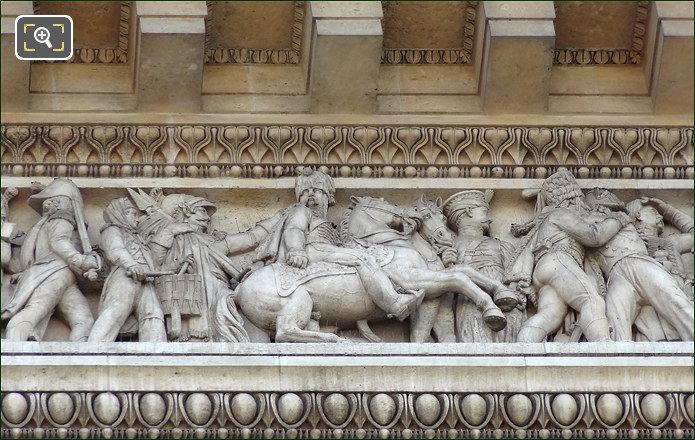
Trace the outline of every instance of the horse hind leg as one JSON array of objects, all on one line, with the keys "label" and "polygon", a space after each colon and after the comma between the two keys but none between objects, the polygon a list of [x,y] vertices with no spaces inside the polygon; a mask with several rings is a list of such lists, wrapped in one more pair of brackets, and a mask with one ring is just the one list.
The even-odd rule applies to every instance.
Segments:
[{"label": "horse hind leg", "polygon": [[335,334],[311,330],[306,329],[311,321],[313,302],[308,292],[304,289],[300,287],[288,298],[279,313],[276,322],[275,342],[279,343],[286,342],[290,343],[299,342],[339,342],[344,340]]},{"label": "horse hind leg", "polygon": [[410,342],[422,343],[427,342],[430,340],[432,332],[440,306],[440,298],[435,298],[423,301],[416,311],[410,316]]},{"label": "horse hind leg", "polygon": [[367,320],[360,320],[356,322],[360,336],[361,336],[370,342],[379,343],[384,341],[372,331],[369,325]]}]

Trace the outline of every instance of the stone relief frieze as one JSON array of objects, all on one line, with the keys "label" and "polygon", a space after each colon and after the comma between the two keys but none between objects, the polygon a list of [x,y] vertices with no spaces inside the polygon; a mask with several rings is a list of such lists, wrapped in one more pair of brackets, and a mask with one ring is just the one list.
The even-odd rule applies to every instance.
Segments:
[{"label": "stone relief frieze", "polygon": [[4,125],[2,129],[2,175],[7,176],[97,177],[224,177],[269,178],[295,175],[306,164],[315,164],[332,177],[409,178],[546,178],[560,166],[569,169],[576,178],[693,179],[693,147],[692,128],[542,127],[280,126],[242,126]]},{"label": "stone relief frieze", "polygon": [[676,392],[580,393],[423,393],[397,392],[374,393],[352,392],[173,392],[147,391],[135,392],[115,390],[111,392],[9,392],[2,395],[3,438],[325,438],[577,438],[691,438],[693,433],[693,394]]},{"label": "stone relief frieze", "polygon": [[[183,341],[264,342],[380,342],[370,324],[402,321],[407,325],[409,342],[499,342],[677,340],[694,340],[692,273],[684,269],[683,256],[692,257],[694,219],[658,198],[642,197],[627,203],[604,188],[582,191],[572,173],[562,168],[544,180],[540,188],[527,188],[520,196],[536,201],[534,218],[511,226],[512,243],[489,236],[491,191],[460,191],[445,201],[421,198],[411,205],[397,205],[373,196],[351,196],[346,209],[328,216],[337,191],[331,176],[306,166],[295,182],[295,202],[242,232],[230,233],[209,227],[218,206],[206,197],[134,188],[106,204],[98,248],[90,244],[81,192],[71,180],[59,177],[46,186],[36,184],[26,203],[42,216],[16,245],[7,214],[11,189],[3,196],[3,277],[10,275],[3,292],[2,315],[5,338],[13,341],[42,340],[49,320],[57,311],[70,328],[70,341],[112,342],[127,335],[144,342]],[[95,317],[80,287],[87,281],[98,283],[101,294]],[[359,336],[350,339],[340,335],[341,330],[357,329]],[[663,236],[664,220],[679,232]],[[232,257],[240,255],[249,257],[241,263]]]}]

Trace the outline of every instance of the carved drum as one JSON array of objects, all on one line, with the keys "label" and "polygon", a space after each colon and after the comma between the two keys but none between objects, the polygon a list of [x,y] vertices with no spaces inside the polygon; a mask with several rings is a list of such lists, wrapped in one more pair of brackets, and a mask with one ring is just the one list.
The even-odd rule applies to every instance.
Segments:
[{"label": "carved drum", "polygon": [[203,290],[202,277],[198,274],[184,274],[173,274],[163,275],[156,278],[154,284],[156,293],[161,305],[164,315],[169,315],[171,318],[171,326],[168,331],[170,337],[178,337],[181,330],[181,316],[201,315],[205,307],[204,288]]}]

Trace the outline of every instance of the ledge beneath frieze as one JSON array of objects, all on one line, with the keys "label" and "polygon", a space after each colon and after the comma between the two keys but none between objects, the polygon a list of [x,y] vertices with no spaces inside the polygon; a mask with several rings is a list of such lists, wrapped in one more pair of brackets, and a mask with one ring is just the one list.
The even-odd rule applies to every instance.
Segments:
[{"label": "ledge beneath frieze", "polygon": [[693,343],[469,344],[236,344],[210,343],[2,343],[3,437],[29,438],[331,438],[688,438],[693,436]]}]

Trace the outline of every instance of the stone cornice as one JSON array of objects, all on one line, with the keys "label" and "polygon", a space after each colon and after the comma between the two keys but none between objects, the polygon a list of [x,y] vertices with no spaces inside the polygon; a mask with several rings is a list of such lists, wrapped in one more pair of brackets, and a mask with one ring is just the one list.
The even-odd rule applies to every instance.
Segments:
[{"label": "stone cornice", "polygon": [[517,178],[544,178],[560,167],[567,167],[579,178],[693,179],[693,141],[691,128],[595,127],[558,126],[550,127],[431,126],[287,125],[173,125],[2,125],[2,175],[9,176],[140,177],[230,177],[263,178],[295,175],[299,167],[312,166],[336,177]]},{"label": "stone cornice", "polygon": [[209,113],[103,112],[0,112],[0,124],[5,125],[207,125],[324,125],[332,126],[343,125],[354,126],[358,125],[373,126],[429,126],[444,127],[449,126],[522,127],[587,127],[592,128],[615,127],[646,128],[684,128],[693,127],[695,120],[692,113],[686,114],[643,115],[613,114],[609,115],[589,114],[499,114],[495,115],[471,114],[328,114],[285,113],[271,114],[267,113],[247,114]]}]

